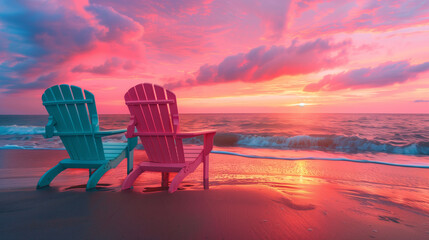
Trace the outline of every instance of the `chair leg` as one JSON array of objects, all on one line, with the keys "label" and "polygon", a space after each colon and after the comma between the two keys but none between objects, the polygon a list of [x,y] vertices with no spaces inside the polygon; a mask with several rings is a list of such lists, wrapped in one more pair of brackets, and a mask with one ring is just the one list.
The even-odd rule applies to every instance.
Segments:
[{"label": "chair leg", "polygon": [[133,169],[133,162],[134,150],[130,150],[132,151],[128,151],[127,154],[127,175],[130,174]]},{"label": "chair leg", "polygon": [[209,155],[206,155],[203,164],[203,182],[204,188],[205,190],[209,189]]},{"label": "chair leg", "polygon": [[86,189],[89,190],[95,188],[97,184],[100,179],[110,168],[107,164],[101,166],[91,174],[91,176],[88,181]]},{"label": "chair leg", "polygon": [[42,188],[48,186],[55,177],[64,170],[67,169],[64,167],[60,164],[57,165],[46,172],[40,179],[37,185],[37,188]]},{"label": "chair leg", "polygon": [[170,193],[174,193],[177,189],[179,185],[183,180],[185,177],[189,175],[192,171],[188,171],[188,169],[184,168],[182,168],[174,178],[171,183],[168,192]]},{"label": "chair leg", "polygon": [[163,188],[167,188],[169,183],[169,177],[170,173],[168,172],[162,172],[162,186]]},{"label": "chair leg", "polygon": [[139,175],[143,173],[145,171],[142,169],[143,168],[139,166],[133,170],[125,179],[122,185],[121,189],[124,190],[131,188],[133,184]]}]

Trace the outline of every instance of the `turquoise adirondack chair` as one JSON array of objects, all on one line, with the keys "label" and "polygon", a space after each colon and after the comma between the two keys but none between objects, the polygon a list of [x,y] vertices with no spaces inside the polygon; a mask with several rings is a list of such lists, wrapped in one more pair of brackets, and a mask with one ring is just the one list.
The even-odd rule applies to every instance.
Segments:
[{"label": "turquoise adirondack chair", "polygon": [[127,174],[132,171],[133,161],[133,150],[137,143],[137,138],[129,138],[127,143],[107,143],[102,141],[102,137],[126,132],[126,129],[120,130],[99,131],[99,121],[93,94],[76,86],[72,86],[63,84],[54,86],[47,89],[42,96],[43,104],[49,114],[49,120],[45,130],[44,138],[50,138],[54,136],[59,136],[63,143],[70,157],[61,161],[54,167],[45,173],[40,179],[36,188],[40,188],[48,186],[55,177],[64,170],[68,168],[80,168],[89,169],[89,178],[86,189],[88,190],[95,188],[98,181],[108,170],[114,168],[125,158],[127,158]]},{"label": "turquoise adirondack chair", "polygon": [[[129,138],[140,137],[149,161],[140,163],[126,178],[122,185],[122,190],[131,188],[134,182],[140,174],[146,171],[162,172],[162,187],[169,187],[169,172],[178,172],[172,181],[168,191],[172,193],[176,191],[179,185],[186,176],[195,171],[202,162],[203,166],[203,177],[204,189],[209,189],[209,154],[213,147],[213,141],[216,131],[214,130],[204,130],[196,132],[188,132],[184,133],[179,131],[179,118],[176,97],[172,92],[159,86],[148,83],[139,84],[129,90],[125,95],[125,102],[129,109],[131,115],[131,119],[126,136]],[[191,138],[203,135],[205,143],[201,146],[187,146],[183,145],[182,139],[187,138]]]}]

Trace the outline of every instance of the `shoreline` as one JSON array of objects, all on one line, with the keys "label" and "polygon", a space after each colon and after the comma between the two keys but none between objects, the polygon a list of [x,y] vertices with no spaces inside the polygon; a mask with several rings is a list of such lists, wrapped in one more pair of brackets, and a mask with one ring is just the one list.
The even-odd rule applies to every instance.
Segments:
[{"label": "shoreline", "polygon": [[[408,168],[370,163],[361,163],[342,161],[314,160],[299,160],[295,161],[260,158],[248,158],[239,156],[219,154],[210,154],[210,181],[212,185],[232,184],[251,184],[255,183],[266,184],[272,182],[272,177],[287,183],[297,177],[310,181],[337,181],[355,183],[361,183],[416,188],[429,191],[429,184],[428,169],[418,168]],[[0,188],[0,192],[4,189],[29,188],[35,186],[39,178],[48,170],[54,166],[61,160],[68,157],[66,150],[55,150],[0,149]],[[68,169],[56,177],[51,185],[61,187],[85,184],[88,176],[87,169]],[[350,155],[321,152],[319,151],[297,151],[271,150],[269,156],[277,156],[283,153],[292,158],[301,158],[305,156],[317,155],[322,158],[347,157],[351,158]],[[112,187],[118,187],[125,177],[125,170],[126,162],[122,161],[117,168],[109,170],[101,179],[100,183],[108,184]],[[137,186],[158,185],[159,177],[149,171],[137,180]],[[187,177],[184,181],[197,185],[201,185],[201,165],[194,173]],[[145,150],[135,150],[134,165],[147,160]],[[233,148],[239,153],[247,152],[251,155],[257,153],[258,149]],[[12,182],[22,181],[23,185],[16,184],[11,188],[6,187]],[[396,156],[382,155],[383,158]],[[351,157],[361,157],[365,155],[355,155]],[[220,150],[228,150],[227,147]]]}]

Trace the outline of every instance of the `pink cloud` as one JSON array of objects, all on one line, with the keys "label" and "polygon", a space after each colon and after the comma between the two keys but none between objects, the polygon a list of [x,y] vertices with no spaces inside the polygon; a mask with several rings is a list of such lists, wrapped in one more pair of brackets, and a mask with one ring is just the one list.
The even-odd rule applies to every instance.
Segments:
[{"label": "pink cloud", "polygon": [[[114,0],[56,0],[44,1],[22,0],[0,1],[0,92],[8,99],[7,93],[14,93],[17,99],[33,99],[31,109],[37,106],[41,89],[60,83],[78,84],[93,90],[95,94],[106,96],[105,103],[120,98],[127,86],[142,81],[151,81],[173,87],[182,87],[223,83],[215,87],[201,87],[197,95],[207,91],[211,97],[236,95],[235,92],[221,89],[243,87],[238,94],[271,94],[270,89],[276,88],[280,91],[301,91],[303,82],[310,77],[286,78],[249,87],[248,83],[268,81],[279,77],[315,73],[340,66],[347,73],[351,73],[356,66],[374,66],[354,82],[350,80],[334,81],[340,78],[331,75],[332,80],[310,86],[306,90],[323,91],[344,87],[351,89],[401,83],[413,98],[405,100],[411,104],[414,99],[426,99],[423,91],[412,91],[406,82],[421,89],[427,87],[424,81],[411,81],[425,76],[418,71],[426,71],[426,65],[396,64],[390,78],[372,74],[380,63],[412,58],[414,62],[426,62],[424,37],[429,15],[428,1],[324,0],[130,0],[125,2]],[[1,105],[1,112],[17,112],[15,105]],[[195,91],[191,89],[181,89],[185,96],[194,96]],[[378,83],[362,82],[365,77],[373,77]],[[352,38],[354,46],[348,41],[342,42],[346,36]],[[295,38],[301,41],[282,46]],[[113,103],[102,108],[110,110]],[[366,34],[348,34],[362,31]],[[163,79],[163,75],[174,78]],[[400,31],[388,32],[406,27]],[[419,107],[426,104],[412,104]],[[258,90],[248,90],[257,86]]]},{"label": "pink cloud", "polygon": [[312,1],[305,0],[295,3],[297,14],[294,20],[294,24],[290,30],[294,31],[298,35],[308,37],[316,35],[327,35],[345,32],[353,32],[362,30],[377,31],[384,31],[404,28],[427,23],[429,14],[429,2],[417,0],[387,1],[370,0],[366,1],[340,1],[336,0],[330,1]]},{"label": "pink cloud", "polygon": [[101,65],[90,67],[80,64],[75,67],[70,71],[75,72],[86,72],[98,74],[109,74],[113,73],[116,69],[122,65],[122,61],[120,59],[116,58],[112,58],[105,61],[105,63]]},{"label": "pink cloud", "polygon": [[124,4],[121,2],[112,0],[102,1],[97,0],[93,2],[99,6],[103,6],[107,8],[114,8],[117,12],[127,16],[144,27],[144,35],[142,40],[153,55],[153,57],[160,58],[164,58],[179,59],[184,56],[200,54],[209,48],[208,40],[211,35],[211,31],[213,27],[219,24],[214,21],[208,20],[211,9],[210,7],[211,1],[186,0],[168,1],[149,1],[131,0]]},{"label": "pink cloud", "polygon": [[249,82],[258,82],[271,80],[279,76],[306,74],[338,66],[347,62],[347,58],[346,49],[351,45],[351,41],[344,41],[337,43],[322,39],[318,39],[303,44],[299,44],[295,40],[289,47],[279,46],[273,46],[270,48],[263,46],[255,48],[246,53],[242,53],[226,57],[222,62],[217,65],[212,65],[206,64],[201,66],[194,76],[189,78],[180,80],[167,79],[170,82],[165,85],[169,88],[185,87],[196,85],[213,84],[217,83],[238,81]]},{"label": "pink cloud", "polygon": [[242,2],[238,1],[241,7],[249,14],[255,15],[259,18],[262,23],[264,27],[266,37],[273,40],[277,40],[281,38],[284,34],[286,29],[287,21],[287,15],[289,11],[289,6],[291,1],[265,0],[262,1],[258,0],[243,0]]},{"label": "pink cloud", "polygon": [[304,91],[310,92],[325,91],[333,91],[345,89],[354,89],[373,88],[391,85],[399,83],[403,83],[410,80],[415,79],[418,74],[429,70],[429,62],[416,65],[411,65],[406,61],[401,61],[397,62],[388,62],[380,65],[374,68],[364,68],[351,70],[334,75],[328,75],[318,82],[305,86]]},{"label": "pink cloud", "polygon": [[243,42],[256,41],[262,34],[265,39],[277,40],[285,33],[287,15],[290,1],[266,0],[239,0],[227,1],[223,0],[213,1],[184,0],[168,1],[146,0],[148,1],[132,0],[123,5],[120,1],[110,0],[96,0],[92,2],[106,7],[110,6],[120,13],[128,16],[145,27],[145,32],[143,40],[149,50],[149,54],[153,53],[151,57],[176,61],[193,56],[198,56],[208,52],[219,51],[219,47],[225,48],[233,44],[242,46]]}]

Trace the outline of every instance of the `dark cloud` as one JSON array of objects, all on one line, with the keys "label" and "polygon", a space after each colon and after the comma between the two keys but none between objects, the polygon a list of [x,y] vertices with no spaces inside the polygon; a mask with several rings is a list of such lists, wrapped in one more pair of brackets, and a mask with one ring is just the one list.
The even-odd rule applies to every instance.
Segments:
[{"label": "dark cloud", "polygon": [[344,89],[354,89],[373,88],[396,84],[397,83],[402,83],[415,78],[418,73],[424,72],[429,70],[429,62],[416,65],[410,65],[408,61],[401,61],[397,62],[388,62],[380,65],[374,68],[364,68],[352,70],[334,75],[328,75],[318,82],[305,86],[304,91],[310,92],[325,91],[334,91]]},{"label": "dark cloud", "polygon": [[347,58],[346,49],[351,45],[351,41],[343,41],[338,43],[334,43],[329,40],[323,39],[318,39],[300,45],[296,40],[289,47],[279,46],[273,46],[269,48],[262,46],[253,49],[248,52],[226,57],[219,65],[202,65],[196,73],[194,77],[178,80],[172,79],[168,79],[169,83],[165,84],[167,88],[187,87],[188,86],[210,84],[238,81],[249,82],[255,82],[268,81],[280,76],[306,74],[338,66],[347,62]]},{"label": "dark cloud", "polygon": [[94,14],[101,25],[105,26],[107,29],[107,31],[98,33],[98,39],[105,41],[113,41],[122,42],[128,40],[126,39],[133,36],[138,38],[143,32],[143,27],[139,24],[130,18],[115,11],[112,7],[108,7],[96,4],[85,7],[86,10]]},{"label": "dark cloud", "polygon": [[73,55],[77,53],[91,49],[95,38],[96,29],[90,26],[86,20],[65,8],[55,6],[55,3],[44,2],[24,1],[18,0],[16,1],[8,1],[8,5],[3,5],[4,9],[0,13],[0,29],[7,46],[3,50],[5,54],[6,61],[0,63],[0,79],[7,79],[0,84],[0,88],[14,89],[15,92],[20,88],[25,89],[43,87],[47,78],[51,78],[55,74],[51,72]]},{"label": "dark cloud", "polygon": [[[94,5],[88,6],[88,13],[94,14],[100,25],[95,24],[92,20],[84,17],[73,8],[67,8],[67,4],[60,1],[27,1],[23,0],[5,1],[0,0],[0,51],[0,56],[3,61],[0,62],[0,88],[19,91],[21,85],[23,89],[44,88],[46,76],[53,76],[53,71],[65,77],[68,70],[67,63],[77,55],[94,50],[98,41],[123,43],[124,39],[140,36],[142,29],[138,24],[127,17],[115,12],[113,8]],[[108,62],[105,66],[95,67],[90,71],[99,72],[108,71],[110,66]],[[64,82],[68,79],[60,79]]]},{"label": "dark cloud", "polygon": [[23,90],[36,89],[42,89],[47,88],[55,84],[55,83],[59,78],[61,73],[57,72],[51,72],[51,73],[38,77],[35,81],[26,83],[16,84],[12,84],[6,85],[8,90],[7,89],[6,93],[14,93],[19,92]]},{"label": "dark cloud", "polygon": [[418,103],[425,102],[429,102],[429,100],[416,100],[413,102]]},{"label": "dark cloud", "polygon": [[113,59],[106,60],[105,63],[98,66],[89,67],[81,64],[77,66],[72,69],[72,72],[85,72],[99,74],[104,75],[109,74],[115,71],[117,68],[122,66],[122,62],[120,59],[116,58],[111,58]]}]

